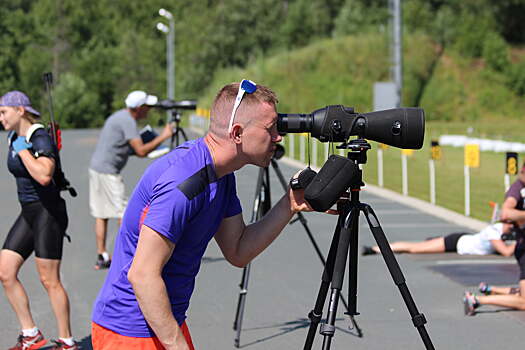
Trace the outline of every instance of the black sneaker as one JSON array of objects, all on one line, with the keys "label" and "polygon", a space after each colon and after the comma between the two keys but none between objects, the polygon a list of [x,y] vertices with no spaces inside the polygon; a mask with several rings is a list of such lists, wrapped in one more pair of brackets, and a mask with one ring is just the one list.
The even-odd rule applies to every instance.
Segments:
[{"label": "black sneaker", "polygon": [[96,270],[100,270],[109,268],[111,263],[111,259],[105,260],[102,254],[98,254],[98,256],[94,267]]},{"label": "black sneaker", "polygon": [[479,285],[478,290],[479,288],[479,292],[485,295],[490,295],[491,293],[491,286],[484,282],[481,282]]},{"label": "black sneaker", "polygon": [[364,256],[368,255],[372,255],[377,254],[377,252],[373,250],[371,246],[363,246],[362,249],[362,255]]}]

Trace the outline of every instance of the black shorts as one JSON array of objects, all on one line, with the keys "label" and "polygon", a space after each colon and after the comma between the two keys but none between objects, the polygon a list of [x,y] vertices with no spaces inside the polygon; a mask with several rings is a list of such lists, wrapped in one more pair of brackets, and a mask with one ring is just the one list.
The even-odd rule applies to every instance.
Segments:
[{"label": "black shorts", "polygon": [[519,238],[516,244],[514,254],[520,268],[520,275],[519,279],[521,280],[525,280],[525,239],[523,238]]},{"label": "black shorts", "polygon": [[452,233],[444,237],[445,251],[446,252],[457,252],[457,244],[461,236],[469,234],[470,233],[461,232],[459,233]]},{"label": "black shorts", "polygon": [[2,249],[6,249],[14,251],[20,254],[26,260],[35,250],[35,256],[40,258],[61,260],[62,256],[63,241],[68,222],[65,200],[61,199],[52,206],[44,206],[42,202],[38,201],[27,203],[22,203],[22,211],[11,228]]}]

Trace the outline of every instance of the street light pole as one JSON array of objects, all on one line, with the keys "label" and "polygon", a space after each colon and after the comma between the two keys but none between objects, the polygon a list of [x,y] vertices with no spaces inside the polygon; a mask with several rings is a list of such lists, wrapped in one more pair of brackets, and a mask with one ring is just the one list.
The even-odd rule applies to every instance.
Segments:
[{"label": "street light pole", "polygon": [[175,100],[175,28],[174,21],[172,13],[162,8],[159,11],[159,15],[168,19],[169,27],[161,23],[157,23],[157,29],[167,34],[167,50],[166,54],[167,58],[167,95],[168,99]]},{"label": "street light pole", "polygon": [[402,104],[402,96],[403,82],[402,71],[403,67],[402,44],[402,9],[401,0],[391,0],[392,22],[392,36],[393,58],[394,64],[393,71],[394,81],[396,85],[397,99],[396,107],[400,107]]}]

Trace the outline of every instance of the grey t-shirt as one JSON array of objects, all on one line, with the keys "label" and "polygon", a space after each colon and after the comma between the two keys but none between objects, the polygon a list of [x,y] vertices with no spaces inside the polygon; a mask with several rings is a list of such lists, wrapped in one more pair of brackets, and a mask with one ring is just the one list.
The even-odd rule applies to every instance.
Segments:
[{"label": "grey t-shirt", "polygon": [[136,121],[131,115],[127,109],[123,109],[114,113],[107,119],[101,132],[99,138],[96,148],[91,160],[90,168],[100,173],[113,174],[119,174],[127,162],[130,152],[129,140],[140,137],[137,127]]}]

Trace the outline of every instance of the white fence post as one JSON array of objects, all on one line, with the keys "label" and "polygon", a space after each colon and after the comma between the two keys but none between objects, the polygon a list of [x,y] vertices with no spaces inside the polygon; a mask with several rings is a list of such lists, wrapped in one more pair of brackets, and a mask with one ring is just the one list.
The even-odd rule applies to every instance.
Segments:
[{"label": "white fence post", "polygon": [[305,161],[305,139],[304,135],[300,134],[300,160],[303,164]]},{"label": "white fence post", "polygon": [[433,159],[429,159],[430,182],[430,201],[432,204],[436,204],[436,194],[435,189],[436,191],[435,184],[435,163]]},{"label": "white fence post", "polygon": [[289,135],[289,140],[290,144],[289,148],[290,156],[292,159],[295,159],[295,145],[294,134],[292,133],[291,133],[287,135]]},{"label": "white fence post", "polygon": [[312,165],[315,167],[317,167],[317,161],[318,155],[317,157],[318,147],[318,142],[317,140],[312,138]]},{"label": "white fence post", "polygon": [[383,179],[383,150],[380,148],[378,148],[377,153],[377,159],[378,165],[377,163],[378,177],[378,184],[381,188],[382,187],[384,186]]},{"label": "white fence post", "polygon": [[509,189],[510,185],[510,175],[506,173],[504,176],[504,182],[505,192]]},{"label": "white fence post", "polygon": [[402,162],[402,191],[403,195],[407,196],[408,194],[408,181],[407,162],[407,156],[406,154],[402,154],[401,156]]},{"label": "white fence post", "polygon": [[470,176],[469,166],[465,164],[464,168],[465,186],[465,216],[470,216]]}]

